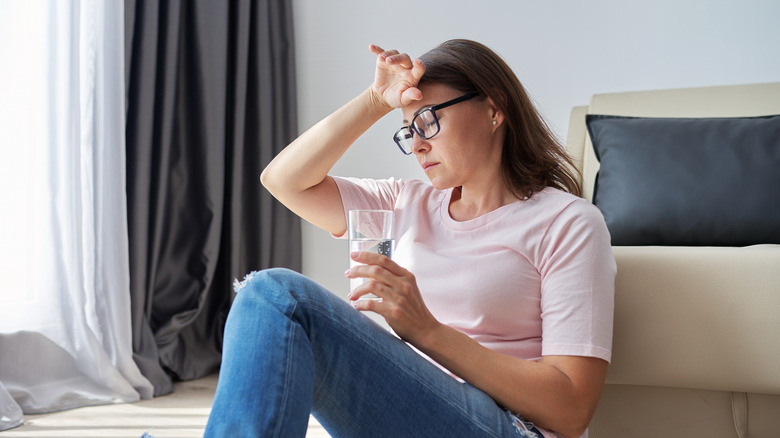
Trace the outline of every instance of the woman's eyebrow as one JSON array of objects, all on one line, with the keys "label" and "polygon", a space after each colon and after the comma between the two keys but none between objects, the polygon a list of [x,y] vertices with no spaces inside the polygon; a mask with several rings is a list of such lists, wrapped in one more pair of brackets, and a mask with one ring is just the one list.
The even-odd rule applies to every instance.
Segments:
[{"label": "woman's eyebrow", "polygon": [[[415,112],[412,119],[418,115],[422,112],[435,106],[437,105],[433,104],[430,104],[432,105],[427,105],[422,107],[415,111]],[[406,125],[412,123],[406,119],[403,119],[402,122],[405,126]]]}]

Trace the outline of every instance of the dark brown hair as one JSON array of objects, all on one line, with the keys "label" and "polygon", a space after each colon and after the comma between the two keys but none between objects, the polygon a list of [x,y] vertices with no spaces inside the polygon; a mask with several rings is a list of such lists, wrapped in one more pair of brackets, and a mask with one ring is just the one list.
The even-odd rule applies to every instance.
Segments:
[{"label": "dark brown hair", "polygon": [[427,83],[442,84],[466,93],[477,93],[489,97],[502,112],[506,126],[506,138],[503,146],[501,168],[506,185],[520,199],[529,197],[548,186],[560,189],[579,196],[580,192],[576,170],[571,159],[535,107],[518,78],[501,57],[484,45],[470,40],[454,39],[443,43],[419,57],[425,64],[426,70],[420,81],[420,85]]}]

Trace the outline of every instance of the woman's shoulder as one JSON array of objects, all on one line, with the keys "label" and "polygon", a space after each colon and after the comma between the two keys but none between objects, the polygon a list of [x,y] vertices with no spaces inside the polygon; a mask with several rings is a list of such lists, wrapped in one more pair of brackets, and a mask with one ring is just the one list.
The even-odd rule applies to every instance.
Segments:
[{"label": "woman's shoulder", "polygon": [[376,178],[347,177],[337,176],[331,176],[338,184],[351,184],[368,188],[382,188],[396,192],[403,190],[416,191],[423,191],[433,189],[432,184],[416,179],[401,179],[392,177],[375,179]]},{"label": "woman's shoulder", "polygon": [[595,225],[599,227],[604,226],[604,219],[600,210],[594,205],[585,199],[564,191],[554,188],[548,187],[535,194],[526,201],[534,211],[535,216],[551,225],[554,223],[578,223],[587,226],[591,226]]},{"label": "woman's shoulder", "polygon": [[415,197],[426,196],[433,196],[445,193],[435,189],[430,182],[417,179],[399,179],[391,177],[391,178],[379,180],[369,180],[376,184],[394,188],[392,189],[401,196]]},{"label": "woman's shoulder", "polygon": [[438,190],[432,186],[431,182],[415,179],[410,179],[406,180],[400,180],[402,183],[402,188],[399,192],[399,204],[410,205],[410,204],[429,205],[437,205],[445,201],[447,191]]},{"label": "woman's shoulder", "polygon": [[604,218],[600,210],[593,204],[584,198],[553,188],[546,188],[540,192],[539,202],[545,206],[549,213],[547,217],[547,237],[556,236],[560,238],[565,236],[572,237],[594,235],[609,242],[609,235]]},{"label": "woman's shoulder", "polygon": [[[342,196],[342,200],[349,203],[353,200],[369,200],[375,198],[386,204],[385,209],[390,205],[397,207],[416,202],[441,198],[444,195],[429,183],[414,179],[398,179],[394,178],[380,179],[349,177],[337,177],[333,177]],[[375,206],[370,208],[379,208]]]},{"label": "woman's shoulder", "polygon": [[538,198],[542,204],[548,207],[555,208],[562,210],[571,210],[574,212],[599,212],[598,208],[587,200],[581,197],[559,189],[551,187],[547,187],[533,196]]}]

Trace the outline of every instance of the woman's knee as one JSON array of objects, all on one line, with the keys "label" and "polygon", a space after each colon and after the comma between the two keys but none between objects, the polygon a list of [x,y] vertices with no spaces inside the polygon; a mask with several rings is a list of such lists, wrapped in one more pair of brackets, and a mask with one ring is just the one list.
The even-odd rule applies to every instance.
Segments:
[{"label": "woman's knee", "polygon": [[301,274],[286,268],[271,268],[259,271],[254,271],[246,275],[242,281],[236,279],[233,284],[234,290],[237,294],[247,290],[265,290],[274,289],[280,286],[296,281],[297,277],[305,278]]},{"label": "woman's knee", "polygon": [[313,281],[298,272],[284,268],[272,268],[250,273],[241,281],[235,280],[234,289],[237,294],[236,301],[250,300],[255,301],[259,300],[276,306],[285,309],[299,305],[303,301],[310,301],[311,290],[320,289]]}]

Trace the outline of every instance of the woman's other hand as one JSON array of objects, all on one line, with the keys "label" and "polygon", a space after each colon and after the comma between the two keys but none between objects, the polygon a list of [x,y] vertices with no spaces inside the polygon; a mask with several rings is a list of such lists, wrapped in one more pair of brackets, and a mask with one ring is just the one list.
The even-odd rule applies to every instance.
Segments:
[{"label": "woman's other hand", "polygon": [[422,94],[417,85],[425,70],[425,66],[421,60],[411,58],[407,53],[400,53],[396,50],[386,51],[380,47],[373,44],[369,46],[369,50],[376,55],[376,68],[374,82],[370,88],[379,102],[391,108],[399,108],[422,98]]},{"label": "woman's other hand", "polygon": [[[355,261],[363,264],[354,266],[345,273],[348,278],[364,278],[368,280],[351,292],[348,297],[352,301],[355,308],[362,311],[372,311],[382,316],[397,335],[414,346],[424,342],[424,337],[432,335],[441,324],[435,319],[426,306],[420,294],[414,275],[394,262],[386,256],[369,252],[351,253],[351,258]],[[358,300],[363,296],[372,293],[382,300]]]}]

